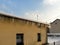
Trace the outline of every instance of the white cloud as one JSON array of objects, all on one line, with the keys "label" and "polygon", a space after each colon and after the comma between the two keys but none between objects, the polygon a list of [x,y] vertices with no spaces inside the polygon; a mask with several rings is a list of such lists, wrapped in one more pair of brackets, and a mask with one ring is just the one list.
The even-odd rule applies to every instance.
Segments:
[{"label": "white cloud", "polygon": [[47,5],[52,5],[57,4],[60,0],[43,0],[43,3]]},{"label": "white cloud", "polygon": [[59,15],[60,17],[60,0],[43,0],[43,6],[45,9],[45,13],[47,17],[47,21],[50,22],[58,18],[60,18]]},{"label": "white cloud", "polygon": [[[58,18],[60,18],[60,0],[43,0],[42,5],[43,7],[42,12],[37,10],[38,11],[34,11],[26,12],[25,14],[26,18],[36,20],[37,22],[37,14],[38,16],[38,21],[43,22],[48,22],[48,23],[53,21],[54,20]],[[43,10],[44,9],[46,10]]]},{"label": "white cloud", "polygon": [[49,20],[49,22],[54,20],[58,18],[57,16],[60,16],[60,8],[57,8],[49,10],[46,12],[47,20],[48,22]]},{"label": "white cloud", "polygon": [[30,11],[32,12],[26,12],[25,14],[26,18],[33,19],[33,20],[37,20],[37,13],[34,11]]},{"label": "white cloud", "polygon": [[[38,12],[40,11],[29,11],[31,12],[26,12],[24,16],[24,18],[28,18],[27,19],[36,21],[46,23],[46,16],[43,15],[45,14]],[[44,18],[44,19],[43,20],[43,18]]]}]

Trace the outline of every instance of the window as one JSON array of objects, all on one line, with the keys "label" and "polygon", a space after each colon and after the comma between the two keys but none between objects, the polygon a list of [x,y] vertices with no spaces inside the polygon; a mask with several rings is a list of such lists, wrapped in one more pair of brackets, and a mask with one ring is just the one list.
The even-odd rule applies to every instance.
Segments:
[{"label": "window", "polygon": [[41,35],[42,34],[38,33],[38,42],[41,41]]},{"label": "window", "polygon": [[23,41],[24,35],[25,34],[16,34],[16,45],[24,45],[24,39]]}]

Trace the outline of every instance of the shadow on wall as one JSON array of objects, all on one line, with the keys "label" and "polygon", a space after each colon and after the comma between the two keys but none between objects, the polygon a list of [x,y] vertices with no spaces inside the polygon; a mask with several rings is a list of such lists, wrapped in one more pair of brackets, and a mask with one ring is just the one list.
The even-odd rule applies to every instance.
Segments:
[{"label": "shadow on wall", "polygon": [[47,33],[50,33],[50,30],[48,26],[47,29]]}]

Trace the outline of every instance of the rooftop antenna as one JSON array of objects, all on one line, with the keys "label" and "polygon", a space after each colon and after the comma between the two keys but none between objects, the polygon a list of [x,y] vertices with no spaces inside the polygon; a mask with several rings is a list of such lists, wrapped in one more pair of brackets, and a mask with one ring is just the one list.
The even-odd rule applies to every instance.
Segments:
[{"label": "rooftop antenna", "polygon": [[38,14],[37,16],[37,22],[38,20]]}]

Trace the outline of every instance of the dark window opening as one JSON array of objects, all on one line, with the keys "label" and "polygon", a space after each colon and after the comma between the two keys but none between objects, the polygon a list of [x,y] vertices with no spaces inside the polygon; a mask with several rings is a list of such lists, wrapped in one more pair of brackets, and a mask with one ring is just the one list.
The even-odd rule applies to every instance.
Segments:
[{"label": "dark window opening", "polygon": [[16,34],[16,45],[24,45],[24,41],[23,38],[24,34]]},{"label": "dark window opening", "polygon": [[41,41],[41,35],[42,34],[38,33],[38,42]]}]

